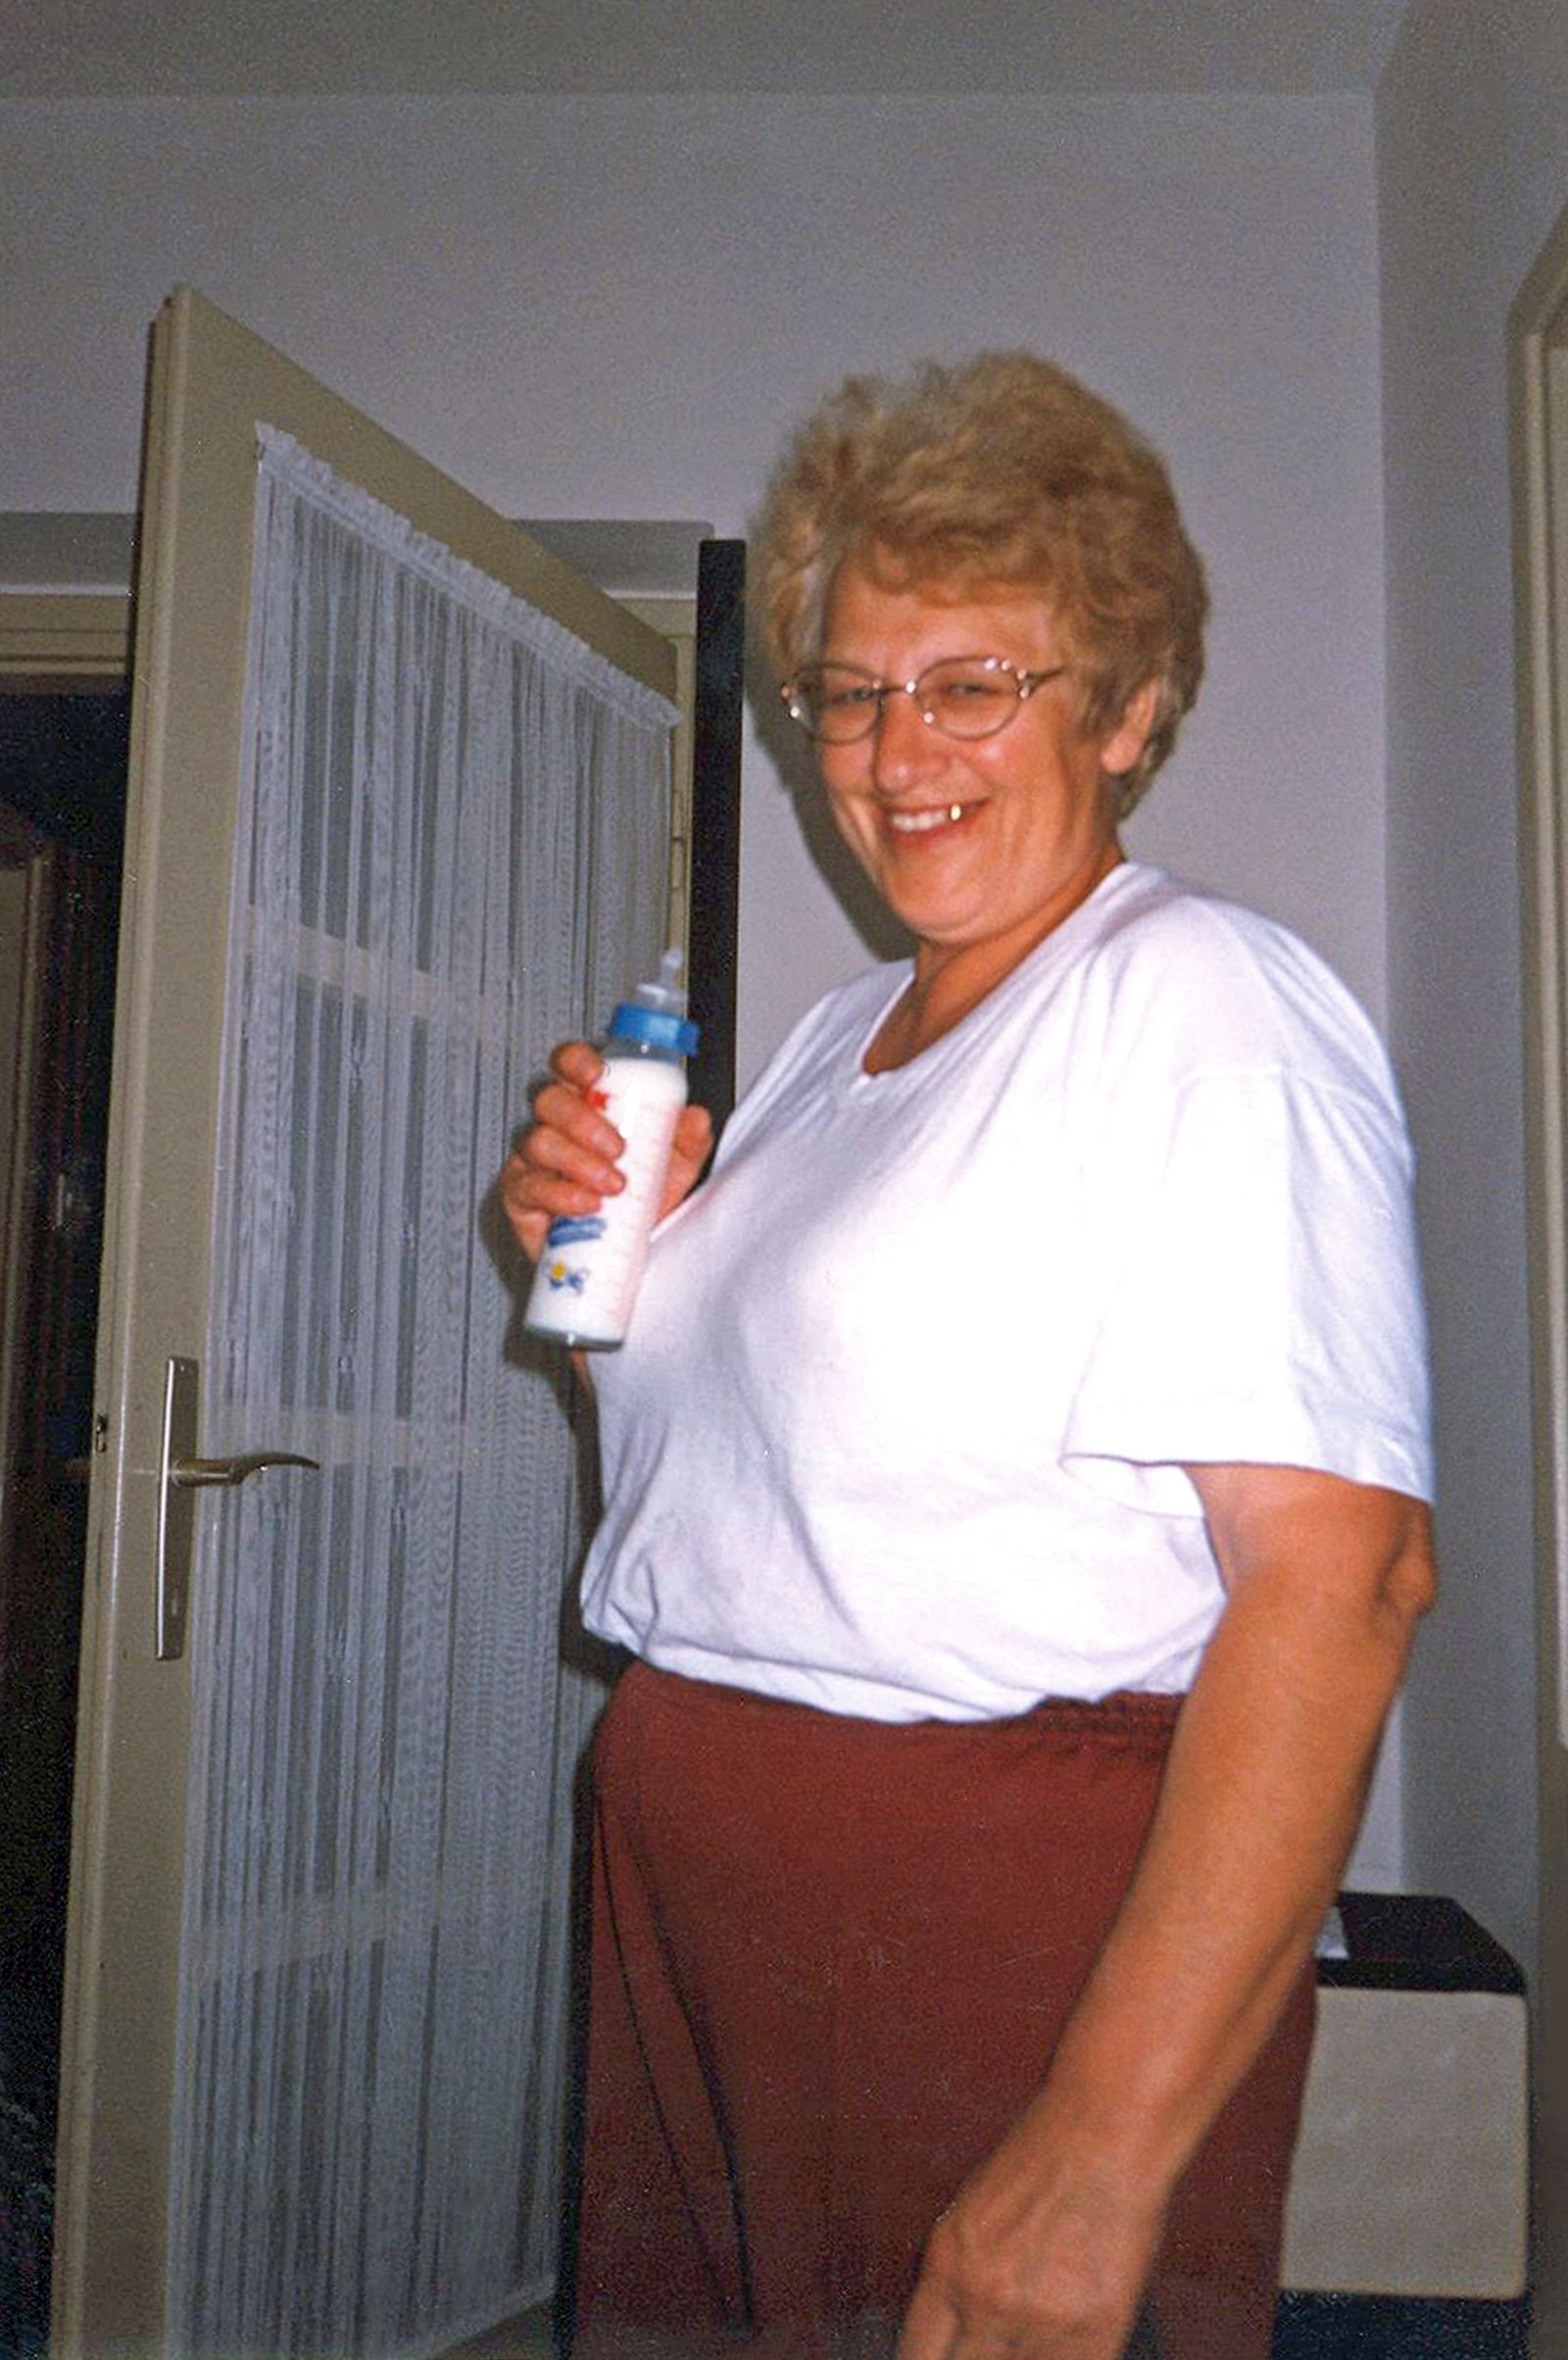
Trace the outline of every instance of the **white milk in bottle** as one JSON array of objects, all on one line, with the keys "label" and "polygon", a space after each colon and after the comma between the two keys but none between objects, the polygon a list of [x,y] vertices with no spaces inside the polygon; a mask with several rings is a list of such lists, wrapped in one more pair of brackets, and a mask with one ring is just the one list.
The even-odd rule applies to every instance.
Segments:
[{"label": "white milk in bottle", "polygon": [[639,985],[628,1000],[618,1004],[600,1048],[606,1066],[591,1096],[626,1142],[619,1162],[626,1186],[592,1214],[557,1216],[551,1223],[529,1299],[525,1324],[530,1333],[580,1349],[613,1349],[624,1339],[658,1214],[676,1123],[687,1097],[686,1058],[697,1046],[698,1028],[685,1017],[685,995],[677,980],[681,954],[671,949],[662,959],[660,979]]}]

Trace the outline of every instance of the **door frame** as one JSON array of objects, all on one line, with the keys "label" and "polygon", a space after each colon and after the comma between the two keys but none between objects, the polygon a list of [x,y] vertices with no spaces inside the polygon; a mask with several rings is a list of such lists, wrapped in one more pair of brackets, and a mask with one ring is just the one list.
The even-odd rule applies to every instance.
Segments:
[{"label": "door frame", "polygon": [[1511,409],[1530,1275],[1537,1569],[1540,1959],[1534,2024],[1535,2157],[1533,2348],[1541,2360],[1568,2360],[1568,215],[1566,209],[1510,312],[1508,334]]},{"label": "door frame", "polygon": [[130,642],[130,600],[128,592],[101,593],[74,591],[41,593],[0,589],[0,690],[20,693],[121,684],[128,677]]}]

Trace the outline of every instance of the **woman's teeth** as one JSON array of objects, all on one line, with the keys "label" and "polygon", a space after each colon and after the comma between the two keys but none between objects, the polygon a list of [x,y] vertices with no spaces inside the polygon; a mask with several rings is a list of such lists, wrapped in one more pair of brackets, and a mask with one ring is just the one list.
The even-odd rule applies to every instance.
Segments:
[{"label": "woman's teeth", "polygon": [[951,806],[917,811],[891,811],[888,815],[890,825],[897,832],[908,833],[925,832],[945,824],[956,823],[962,817],[967,807],[955,802]]}]

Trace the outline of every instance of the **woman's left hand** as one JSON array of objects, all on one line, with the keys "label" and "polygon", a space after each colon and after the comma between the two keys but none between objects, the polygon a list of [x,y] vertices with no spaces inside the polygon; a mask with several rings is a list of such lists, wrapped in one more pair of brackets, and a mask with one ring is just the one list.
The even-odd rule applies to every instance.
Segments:
[{"label": "woman's left hand", "polygon": [[1101,2158],[1076,2153],[1070,2126],[1057,2125],[1050,2089],[972,2177],[928,2239],[919,2285],[906,2319],[897,2360],[1122,2360],[1159,2239],[1164,2206],[1125,2182]]}]

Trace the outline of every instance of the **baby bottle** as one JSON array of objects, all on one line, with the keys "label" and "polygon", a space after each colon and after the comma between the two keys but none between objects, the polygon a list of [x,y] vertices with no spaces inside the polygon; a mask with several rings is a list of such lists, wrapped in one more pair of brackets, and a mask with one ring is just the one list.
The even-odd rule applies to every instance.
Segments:
[{"label": "baby bottle", "polygon": [[685,994],[678,981],[682,954],[673,948],[662,955],[659,980],[642,983],[616,1008],[600,1049],[606,1065],[590,1096],[625,1141],[619,1163],[626,1185],[590,1215],[560,1215],[551,1222],[525,1315],[528,1332],[579,1349],[613,1349],[624,1340],[660,1205],[677,1120],[687,1097],[686,1058],[697,1046],[698,1028],[685,1017]]}]

